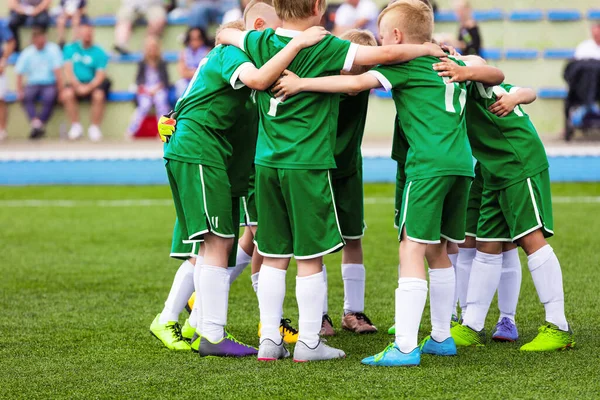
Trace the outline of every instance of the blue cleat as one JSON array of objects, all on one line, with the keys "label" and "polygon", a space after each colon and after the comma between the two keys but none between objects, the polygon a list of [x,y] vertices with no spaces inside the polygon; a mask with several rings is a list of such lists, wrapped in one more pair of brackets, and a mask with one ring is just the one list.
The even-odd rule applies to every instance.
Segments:
[{"label": "blue cleat", "polygon": [[453,356],[457,355],[457,350],[456,345],[452,337],[447,338],[442,342],[438,342],[429,336],[421,342],[420,347],[421,353],[425,354],[429,354],[439,356]]},{"label": "blue cleat", "polygon": [[389,345],[380,353],[362,360],[362,363],[366,365],[392,367],[403,367],[420,366],[420,356],[421,352],[418,347],[409,353],[405,353],[401,352],[394,342]]},{"label": "blue cleat", "polygon": [[519,337],[517,327],[511,319],[504,317],[497,324],[494,332],[492,336],[492,340],[500,342],[513,342],[517,341]]}]

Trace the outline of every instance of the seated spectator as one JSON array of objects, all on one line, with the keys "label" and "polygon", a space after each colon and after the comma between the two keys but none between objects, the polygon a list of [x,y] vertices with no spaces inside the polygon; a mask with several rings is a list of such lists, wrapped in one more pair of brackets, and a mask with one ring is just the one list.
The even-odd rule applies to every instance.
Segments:
[{"label": "seated spectator", "polygon": [[345,0],[344,4],[341,5],[336,12],[334,34],[338,36],[351,29],[366,29],[378,36],[377,20],[379,15],[379,10],[376,4],[371,0]]},{"label": "seated spectator", "polygon": [[592,25],[591,32],[592,38],[586,40],[577,46],[574,57],[577,60],[582,60],[589,59],[600,60],[600,22],[596,22]]},{"label": "seated spectator", "polygon": [[[17,76],[17,90],[18,98],[22,101],[32,127],[30,135],[31,140],[41,138],[45,133],[45,126],[53,111],[58,93],[62,86],[62,69],[63,59],[61,49],[56,43],[47,43],[46,28],[34,26],[32,34],[32,45],[28,46],[18,57],[15,69]],[[38,98],[42,105],[40,113],[36,109],[36,102]],[[27,83],[24,84],[24,77]]]},{"label": "seated spectator", "polygon": [[206,36],[204,30],[201,28],[189,28],[186,34],[185,43],[186,47],[180,54],[178,62],[178,71],[181,78],[175,84],[177,98],[180,97],[186,89],[195,72],[203,58],[210,52],[211,48],[206,45]]},{"label": "seated spectator", "polygon": [[462,0],[455,1],[455,11],[460,24],[458,39],[458,41],[454,46],[464,55],[481,55],[482,41],[477,23],[474,19],[470,4],[466,1]]},{"label": "seated spectator", "polygon": [[6,130],[7,122],[7,108],[4,99],[7,88],[7,81],[4,72],[8,64],[8,59],[13,52],[15,47],[15,41],[12,33],[4,23],[0,23],[0,141],[4,140],[7,136]]},{"label": "seated spectator", "polygon": [[123,55],[129,54],[128,44],[134,23],[141,17],[146,18],[148,25],[147,35],[157,36],[161,35],[167,22],[167,13],[162,0],[122,0],[122,5],[117,14],[117,23],[115,27],[115,41],[114,50]]},{"label": "seated spectator", "polygon": [[170,110],[170,106],[168,97],[169,81],[167,66],[161,55],[161,49],[159,39],[154,36],[150,36],[146,39],[144,55],[144,60],[139,63],[136,81],[137,87],[137,107],[135,111],[130,125],[127,132],[127,137],[131,138],[135,136],[144,120],[148,115],[154,106],[157,115],[166,115]]},{"label": "seated spectator", "polygon": [[211,23],[216,24],[221,24],[225,13],[230,10],[236,8],[238,1],[236,0],[196,0],[192,2],[190,9],[189,24],[190,27],[199,27],[207,30]]},{"label": "seated spectator", "polygon": [[[61,0],[60,5],[61,11],[56,20],[56,25],[58,33],[58,42],[60,47],[63,48],[66,42],[66,25],[69,20],[71,23],[72,32],[76,33],[82,18],[85,14],[86,0]],[[77,39],[74,33],[72,40],[73,42]]]},{"label": "seated spectator", "polygon": [[20,27],[26,24],[30,24],[47,29],[50,23],[50,18],[48,10],[52,0],[8,0],[8,7],[10,10],[9,23],[9,27],[16,41],[16,51],[20,51],[21,49],[18,32]]},{"label": "seated spectator", "polygon": [[78,101],[91,100],[91,106],[90,125],[88,129],[88,136],[93,141],[98,141],[102,139],[102,134],[100,128],[106,100],[111,84],[106,75],[106,69],[109,58],[105,51],[99,46],[94,44],[94,29],[89,20],[84,17],[78,31],[79,41],[69,44],[64,49],[66,86],[59,95],[71,124],[67,137],[71,140],[75,140],[81,137],[83,133],[83,128],[80,122]]},{"label": "seated spectator", "polygon": [[243,18],[243,14],[246,7],[250,1],[251,0],[240,0],[239,2],[239,6],[237,6],[227,11],[224,15],[222,21],[223,24],[240,20]]}]

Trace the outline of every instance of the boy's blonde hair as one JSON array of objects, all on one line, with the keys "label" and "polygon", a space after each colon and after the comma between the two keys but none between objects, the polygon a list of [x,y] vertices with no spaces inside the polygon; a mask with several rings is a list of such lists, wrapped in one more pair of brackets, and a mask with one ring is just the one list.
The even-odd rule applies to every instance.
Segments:
[{"label": "boy's blonde hair", "polygon": [[236,20],[219,26],[216,32],[215,37],[219,37],[218,36],[221,32],[222,31],[226,29],[234,29],[242,31],[245,31],[245,24],[243,20]]},{"label": "boy's blonde hair", "polygon": [[255,6],[259,4],[263,4],[268,6],[273,7],[273,1],[271,0],[251,0],[247,5],[244,11],[243,16],[243,21],[247,23],[247,17],[249,13]]},{"label": "boy's blonde hair", "polygon": [[[433,10],[433,7],[430,1],[428,0],[419,0],[422,2],[427,5],[427,6]],[[391,0],[388,5],[390,5],[400,0]]]},{"label": "boy's blonde hair", "polygon": [[278,17],[282,20],[300,20],[309,18],[314,16],[313,11],[315,5],[318,1],[320,11],[324,13],[327,8],[327,0],[272,0]]},{"label": "boy's blonde hair", "polygon": [[[340,39],[349,41],[356,44],[364,46],[378,46],[378,43],[374,35],[370,31],[364,30],[354,29],[350,29],[340,36]],[[360,75],[368,71],[373,67],[369,66],[365,66],[355,65],[351,68],[350,74],[355,75]]]},{"label": "boy's blonde hair", "polygon": [[378,19],[379,26],[386,15],[394,18],[394,25],[402,28],[402,33],[407,36],[409,40],[418,43],[430,42],[432,40],[434,23],[433,12],[431,8],[421,0],[400,0],[391,4],[383,10]]}]

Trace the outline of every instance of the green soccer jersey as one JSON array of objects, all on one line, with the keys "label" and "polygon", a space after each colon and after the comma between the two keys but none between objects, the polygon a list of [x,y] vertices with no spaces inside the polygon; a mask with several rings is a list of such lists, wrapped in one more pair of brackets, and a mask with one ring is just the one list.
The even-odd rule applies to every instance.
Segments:
[{"label": "green soccer jersey", "polygon": [[362,169],[362,156],[361,147],[366,121],[370,91],[363,91],[355,96],[343,95],[340,102],[335,151],[335,161],[337,168],[332,171],[332,177],[337,178],[341,178],[350,176]]},{"label": "green soccer jersey", "polygon": [[245,53],[232,46],[218,46],[210,52],[200,64],[188,87],[177,103],[175,109],[177,121],[177,129],[165,151],[165,158],[185,162],[206,165],[226,169],[233,151],[232,138],[236,135],[243,135],[247,133],[231,129],[238,119],[240,110],[244,109],[251,92],[238,79],[242,70],[253,65]]},{"label": "green soccer jersey", "polygon": [[497,95],[510,93],[519,89],[508,84],[487,88],[480,83],[470,83],[467,104],[467,123],[468,133],[475,158],[485,167],[482,171],[486,187],[492,190],[502,189],[541,172],[549,167],[544,147],[529,117],[519,105],[512,112],[501,119],[487,109],[497,101]]},{"label": "green soccer jersey", "polygon": [[242,109],[239,109],[239,117],[231,131],[235,133],[231,141],[233,148],[233,153],[228,168],[228,173],[231,185],[232,197],[240,197],[248,195],[249,180],[250,174],[253,170],[252,166],[255,155],[256,143],[258,132],[258,111],[255,100],[256,92],[252,92],[252,94]]},{"label": "green soccer jersey", "polygon": [[[309,169],[313,170],[332,169],[336,167],[334,156],[339,106],[339,94],[300,93],[282,102],[267,91],[257,93],[260,121],[255,163],[266,167],[288,169]],[[356,50],[358,46],[329,35],[316,45],[301,50],[287,69],[304,79],[339,74],[341,70],[349,71],[352,67]],[[243,41],[244,49],[257,67],[261,67],[287,45],[293,38],[302,32],[280,29],[276,31],[269,29],[263,32],[252,31],[247,33]]]},{"label": "green soccer jersey", "polygon": [[[399,119],[399,128],[404,132],[409,146],[406,158],[406,173],[408,181],[444,176],[463,176],[474,177],[472,155],[467,135],[464,111],[467,91],[464,83],[445,83],[450,79],[439,77],[432,65],[440,60],[429,56],[415,59],[406,63],[389,66],[379,66],[369,72],[377,78],[385,90],[392,92]],[[465,65],[460,60],[458,64]]]},{"label": "green soccer jersey", "polygon": [[404,168],[406,161],[408,151],[409,147],[406,137],[400,126],[400,122],[397,114],[394,120],[394,128],[392,148],[392,159],[398,162]]}]

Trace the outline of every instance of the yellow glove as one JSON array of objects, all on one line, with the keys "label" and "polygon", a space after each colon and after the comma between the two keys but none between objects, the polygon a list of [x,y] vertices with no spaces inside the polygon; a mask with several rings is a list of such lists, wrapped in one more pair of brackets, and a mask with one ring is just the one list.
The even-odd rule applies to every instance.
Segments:
[{"label": "yellow glove", "polygon": [[158,124],[158,130],[161,141],[165,143],[168,143],[172,136],[175,131],[176,125],[176,120],[171,117],[175,114],[172,110],[168,115],[164,115],[160,118]]}]

